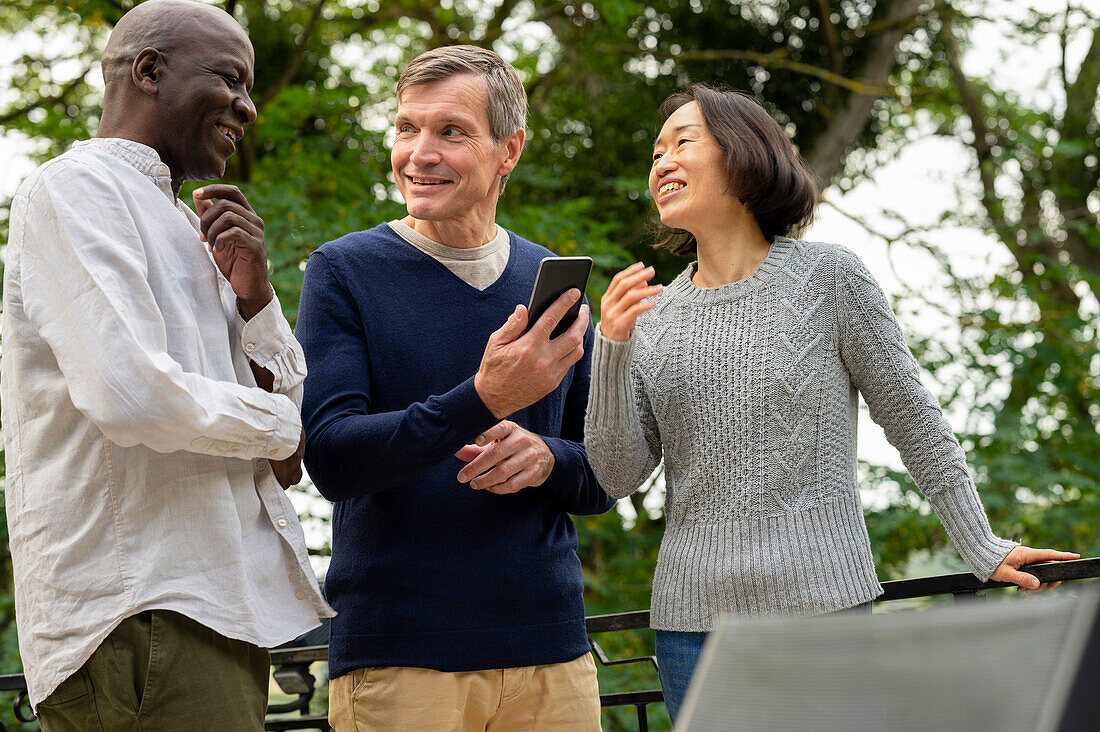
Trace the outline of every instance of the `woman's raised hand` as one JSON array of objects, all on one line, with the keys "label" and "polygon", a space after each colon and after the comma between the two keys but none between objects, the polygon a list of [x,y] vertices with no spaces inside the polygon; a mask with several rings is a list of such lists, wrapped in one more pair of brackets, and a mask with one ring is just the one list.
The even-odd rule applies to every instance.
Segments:
[{"label": "woman's raised hand", "polygon": [[613,278],[601,300],[601,314],[600,331],[605,338],[617,341],[629,340],[637,318],[643,313],[651,309],[656,305],[656,301],[647,299],[660,293],[664,288],[660,285],[649,285],[647,281],[654,276],[654,269],[638,262],[617,273]]}]

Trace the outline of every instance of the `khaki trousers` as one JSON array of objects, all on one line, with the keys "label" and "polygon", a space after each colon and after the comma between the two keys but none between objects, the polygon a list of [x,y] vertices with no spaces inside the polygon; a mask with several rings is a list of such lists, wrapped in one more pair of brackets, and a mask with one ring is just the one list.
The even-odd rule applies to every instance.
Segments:
[{"label": "khaki trousers", "polygon": [[329,691],[329,721],[337,732],[363,732],[379,730],[469,732],[506,732],[534,730],[567,730],[571,732],[600,731],[600,706],[595,664],[590,653],[571,661],[557,664],[466,672],[442,672],[428,669],[404,667],[374,667],[356,670],[332,680]]}]

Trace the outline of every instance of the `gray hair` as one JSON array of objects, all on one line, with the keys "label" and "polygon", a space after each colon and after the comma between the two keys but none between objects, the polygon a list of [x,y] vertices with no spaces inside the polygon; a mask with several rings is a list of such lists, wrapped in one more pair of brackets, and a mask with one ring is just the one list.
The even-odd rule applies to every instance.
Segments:
[{"label": "gray hair", "polygon": [[[397,97],[399,105],[403,91],[408,87],[442,80],[463,74],[475,74],[484,77],[487,94],[487,110],[490,126],[490,134],[495,144],[525,128],[528,110],[526,93],[517,70],[492,51],[471,45],[457,45],[437,48],[422,53],[409,64],[400,76],[397,86]],[[500,188],[503,193],[508,174],[502,178]]]}]

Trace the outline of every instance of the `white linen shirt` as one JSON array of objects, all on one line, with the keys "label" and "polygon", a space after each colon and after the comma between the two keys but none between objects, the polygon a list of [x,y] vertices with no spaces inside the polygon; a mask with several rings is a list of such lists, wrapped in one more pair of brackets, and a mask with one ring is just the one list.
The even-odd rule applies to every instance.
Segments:
[{"label": "white linen shirt", "polygon": [[[14,570],[17,629],[31,703],[35,706],[81,666],[122,619],[152,608],[180,612],[224,636],[269,648],[292,639],[333,613],[322,597],[308,561],[303,532],[292,505],[274,477],[267,460],[291,456],[301,436],[299,409],[306,362],[276,299],[246,323],[237,312],[236,297],[198,237],[198,217],[174,197],[168,169],[150,147],[121,139],[92,139],[38,168],[20,187],[12,204],[4,280],[0,387],[6,456],[6,508]],[[257,387],[248,359],[274,373],[274,394]]]}]

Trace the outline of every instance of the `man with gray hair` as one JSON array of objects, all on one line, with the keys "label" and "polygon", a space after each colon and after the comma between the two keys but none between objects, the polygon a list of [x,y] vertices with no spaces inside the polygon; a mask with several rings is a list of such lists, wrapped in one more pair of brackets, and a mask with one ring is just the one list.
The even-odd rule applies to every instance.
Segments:
[{"label": "man with gray hair", "polygon": [[13,202],[4,280],[2,376],[0,386],[8,473],[5,487],[19,642],[30,698],[45,732],[97,730],[263,730],[270,668],[267,648],[293,639],[331,615],[311,570],[300,524],[283,489],[300,479],[301,422],[298,409],[305,360],[269,284],[263,223],[235,186],[214,184],[194,191],[199,216],[177,198],[184,181],[218,179],[256,110],[250,98],[255,54],[244,30],[223,10],[188,0],[156,0],[136,6],[117,22],[104,53],[105,100],[98,134],[37,169],[19,188]]},{"label": "man with gray hair", "polygon": [[568,514],[600,513],[614,505],[592,476],[582,441],[593,335],[587,305],[564,334],[551,339],[555,326],[584,294],[574,289],[560,298],[528,331],[526,307],[540,261],[551,252],[496,225],[496,203],[523,150],[527,99],[517,71],[492,52],[469,45],[430,50],[413,61],[399,80],[392,167],[409,216],[329,242],[312,254],[306,269],[297,330],[309,367],[302,413],[307,435],[305,464],[322,494],[334,502],[332,557],[325,590],[337,612],[330,639],[330,721],[339,732],[363,729],[544,729],[597,730],[600,725],[596,674],[587,643],[576,532]]}]

